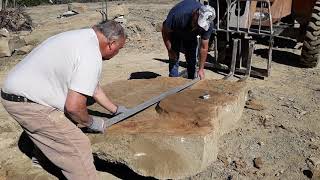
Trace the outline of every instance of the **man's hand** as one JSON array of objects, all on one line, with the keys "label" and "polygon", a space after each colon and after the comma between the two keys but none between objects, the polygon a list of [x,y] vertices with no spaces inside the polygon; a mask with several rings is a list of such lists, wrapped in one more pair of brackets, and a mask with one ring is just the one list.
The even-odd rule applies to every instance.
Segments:
[{"label": "man's hand", "polygon": [[115,116],[121,114],[129,110],[124,106],[117,106],[117,109],[115,113],[112,114]]},{"label": "man's hand", "polygon": [[200,77],[200,80],[203,80],[205,77],[204,69],[199,69],[198,72],[198,77]]},{"label": "man's hand", "polygon": [[91,120],[91,125],[86,128],[90,129],[88,130],[92,132],[104,133],[106,127],[104,118],[103,117],[93,116],[89,116],[89,117]]}]

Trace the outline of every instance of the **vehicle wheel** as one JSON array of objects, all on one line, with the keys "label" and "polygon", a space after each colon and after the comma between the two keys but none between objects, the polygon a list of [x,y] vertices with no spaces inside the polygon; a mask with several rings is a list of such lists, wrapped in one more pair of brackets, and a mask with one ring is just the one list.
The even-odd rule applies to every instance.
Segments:
[{"label": "vehicle wheel", "polygon": [[317,67],[319,63],[320,55],[320,0],[316,0],[316,2],[308,25],[304,41],[301,57],[301,65],[302,65],[309,68]]}]

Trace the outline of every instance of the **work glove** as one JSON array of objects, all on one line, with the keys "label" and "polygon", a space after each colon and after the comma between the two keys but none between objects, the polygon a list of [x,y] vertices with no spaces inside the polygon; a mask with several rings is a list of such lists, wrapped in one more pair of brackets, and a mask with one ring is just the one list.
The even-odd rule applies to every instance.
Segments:
[{"label": "work glove", "polygon": [[115,116],[121,114],[129,110],[124,106],[117,106],[117,109],[115,113],[112,114]]},{"label": "work glove", "polygon": [[92,122],[90,126],[87,127],[89,132],[91,132],[104,133],[106,126],[105,122],[105,118],[96,116],[88,116],[92,119],[91,123]]}]

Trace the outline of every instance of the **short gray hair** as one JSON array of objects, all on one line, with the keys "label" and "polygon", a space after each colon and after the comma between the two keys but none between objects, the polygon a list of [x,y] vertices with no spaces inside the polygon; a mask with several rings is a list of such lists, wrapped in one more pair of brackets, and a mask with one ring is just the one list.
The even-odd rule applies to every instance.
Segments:
[{"label": "short gray hair", "polygon": [[104,21],[98,24],[93,26],[95,28],[103,34],[108,40],[113,41],[113,40],[116,41],[122,38],[125,38],[126,36],[124,30],[124,29],[118,22],[111,20],[106,20],[108,21]]}]

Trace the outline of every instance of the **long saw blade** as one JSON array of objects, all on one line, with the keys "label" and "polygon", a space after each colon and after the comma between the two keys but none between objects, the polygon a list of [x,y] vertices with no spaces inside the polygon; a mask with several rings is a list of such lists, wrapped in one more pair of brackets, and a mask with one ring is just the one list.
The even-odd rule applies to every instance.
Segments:
[{"label": "long saw blade", "polygon": [[165,98],[170,95],[174,94],[183,90],[193,85],[199,81],[201,80],[198,78],[196,78],[191,81],[185,84],[169,90],[163,93],[158,96],[152,98],[144,102],[133,108],[129,109],[130,110],[126,112],[118,115],[109,119],[105,119],[106,127],[110,127],[112,125],[122,121],[131,116],[136,114],[136,113],[140,112],[149,107],[157,103]]}]

